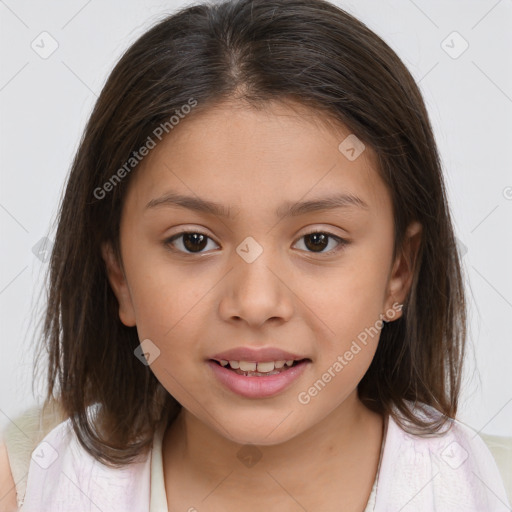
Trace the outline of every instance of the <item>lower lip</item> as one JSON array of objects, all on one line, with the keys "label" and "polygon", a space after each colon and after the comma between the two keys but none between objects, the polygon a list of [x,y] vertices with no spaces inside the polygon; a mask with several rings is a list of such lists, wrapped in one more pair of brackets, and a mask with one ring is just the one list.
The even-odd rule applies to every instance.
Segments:
[{"label": "lower lip", "polygon": [[244,376],[223,367],[209,359],[208,364],[220,382],[233,392],[242,396],[249,398],[262,398],[274,396],[284,390],[303,373],[306,367],[310,361],[305,360],[294,366],[278,374],[266,376]]}]

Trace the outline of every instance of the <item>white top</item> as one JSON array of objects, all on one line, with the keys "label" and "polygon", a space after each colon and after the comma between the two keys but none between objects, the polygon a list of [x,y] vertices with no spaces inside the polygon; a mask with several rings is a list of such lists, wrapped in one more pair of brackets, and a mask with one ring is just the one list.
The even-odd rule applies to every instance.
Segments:
[{"label": "white top", "polygon": [[[82,448],[72,430],[69,419],[56,425],[40,442],[36,435],[30,440],[19,428],[17,442],[12,429],[6,432],[5,438],[14,479],[17,484],[18,500],[22,512],[81,512],[103,510],[111,512],[168,512],[163,475],[162,452],[163,427],[157,431],[151,453],[140,461],[120,469],[108,468],[94,459]],[[439,437],[422,437],[405,433],[390,416],[382,448],[378,474],[365,512],[386,512],[399,510],[403,512],[480,512],[485,511],[500,512],[511,511],[499,471],[489,450],[477,434],[458,421],[451,421],[451,428]],[[29,458],[28,478],[19,457],[22,445],[27,452],[27,446],[37,446]]]}]

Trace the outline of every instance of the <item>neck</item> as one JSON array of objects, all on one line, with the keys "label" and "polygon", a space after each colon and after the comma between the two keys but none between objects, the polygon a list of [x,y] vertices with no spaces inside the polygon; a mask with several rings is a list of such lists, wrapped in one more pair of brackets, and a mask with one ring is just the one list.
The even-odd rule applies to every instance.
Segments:
[{"label": "neck", "polygon": [[[286,490],[304,491],[304,482],[317,483],[321,486],[335,478],[349,489],[354,486],[359,487],[365,482],[364,487],[369,492],[376,474],[382,441],[383,423],[382,417],[366,408],[359,400],[356,391],[334,410],[313,427],[280,444],[260,446],[245,446],[224,437],[183,408],[165,434],[163,446],[164,472],[168,476],[172,474],[171,464],[196,482],[201,482],[203,489],[213,488],[228,475],[234,492],[247,496],[258,495],[258,489],[268,488],[270,474],[279,482],[286,481]],[[283,490],[279,488],[278,492],[282,494]]]}]

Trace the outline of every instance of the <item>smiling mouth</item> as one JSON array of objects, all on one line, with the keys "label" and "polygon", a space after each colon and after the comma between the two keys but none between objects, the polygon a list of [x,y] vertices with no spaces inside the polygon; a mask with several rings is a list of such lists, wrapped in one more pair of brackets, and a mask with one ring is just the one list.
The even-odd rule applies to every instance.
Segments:
[{"label": "smiling mouth", "polygon": [[307,358],[299,360],[294,360],[290,366],[287,361],[281,368],[274,368],[274,370],[267,372],[261,372],[248,370],[248,371],[241,370],[240,368],[232,368],[229,361],[225,364],[221,364],[218,360],[210,359],[219,366],[225,369],[244,376],[251,377],[263,377],[267,376],[276,375],[285,372],[303,362],[310,362],[311,360]]}]

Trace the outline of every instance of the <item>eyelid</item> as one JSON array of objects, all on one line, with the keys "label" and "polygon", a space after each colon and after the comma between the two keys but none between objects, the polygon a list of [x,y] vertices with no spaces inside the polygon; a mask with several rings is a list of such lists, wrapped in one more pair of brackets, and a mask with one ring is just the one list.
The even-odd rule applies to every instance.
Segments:
[{"label": "eyelid", "polygon": [[185,225],[186,226],[180,226],[180,230],[173,234],[169,235],[165,237],[164,241],[169,241],[170,239],[179,237],[181,235],[189,233],[200,234],[214,241],[217,245],[221,245],[215,239],[209,232],[206,228],[201,227],[197,227]]}]

